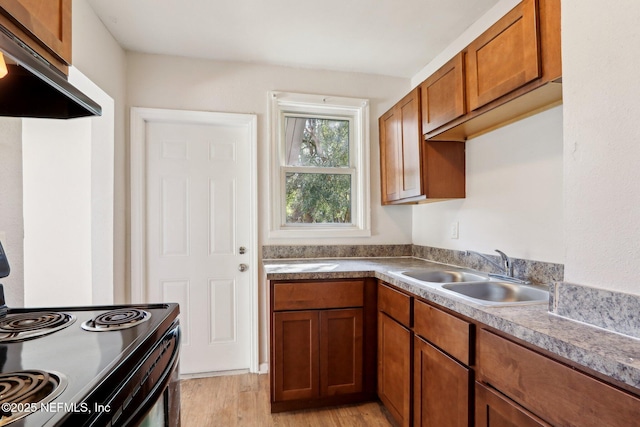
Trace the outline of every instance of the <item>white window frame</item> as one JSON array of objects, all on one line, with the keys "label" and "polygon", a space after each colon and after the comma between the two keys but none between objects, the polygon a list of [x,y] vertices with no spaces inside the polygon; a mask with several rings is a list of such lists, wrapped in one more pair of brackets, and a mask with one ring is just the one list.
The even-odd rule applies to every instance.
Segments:
[{"label": "white window frame", "polygon": [[[269,92],[270,151],[270,193],[269,198],[271,206],[269,210],[270,220],[269,238],[348,237],[371,237],[370,222],[369,124],[369,100],[363,99],[281,92]],[[306,172],[305,168],[298,167],[292,168],[285,165],[284,121],[287,115],[299,117],[317,117],[350,120],[350,168],[340,168],[352,177],[352,222],[348,224],[286,224],[285,187],[286,173],[291,171]],[[308,167],[308,173],[330,172],[324,168]]]}]

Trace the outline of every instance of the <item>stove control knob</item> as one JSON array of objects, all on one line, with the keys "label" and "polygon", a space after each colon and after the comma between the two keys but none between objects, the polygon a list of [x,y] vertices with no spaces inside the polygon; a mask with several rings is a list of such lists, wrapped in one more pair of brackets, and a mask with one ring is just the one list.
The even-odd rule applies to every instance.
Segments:
[{"label": "stove control knob", "polygon": [[249,266],[243,263],[242,263],[240,264],[239,265],[238,269],[240,272],[244,272],[247,271],[249,267],[247,267]]}]

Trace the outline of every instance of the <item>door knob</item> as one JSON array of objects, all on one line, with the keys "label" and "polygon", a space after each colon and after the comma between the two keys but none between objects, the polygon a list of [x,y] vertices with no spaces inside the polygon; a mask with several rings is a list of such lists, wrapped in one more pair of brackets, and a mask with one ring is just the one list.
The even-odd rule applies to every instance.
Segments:
[{"label": "door knob", "polygon": [[247,271],[249,267],[247,267],[249,266],[243,263],[242,263],[240,264],[239,265],[238,269],[240,272],[244,272]]}]

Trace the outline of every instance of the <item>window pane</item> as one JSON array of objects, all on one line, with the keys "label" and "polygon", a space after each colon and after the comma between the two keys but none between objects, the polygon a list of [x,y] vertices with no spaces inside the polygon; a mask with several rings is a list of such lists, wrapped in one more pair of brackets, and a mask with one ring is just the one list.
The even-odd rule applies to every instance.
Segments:
[{"label": "window pane", "polygon": [[285,163],[289,166],[349,167],[349,120],[344,120],[313,118],[285,117]]},{"label": "window pane", "polygon": [[292,172],[286,174],[286,224],[297,223],[303,224],[316,223],[351,223],[351,175],[339,174],[328,174],[296,173]]}]

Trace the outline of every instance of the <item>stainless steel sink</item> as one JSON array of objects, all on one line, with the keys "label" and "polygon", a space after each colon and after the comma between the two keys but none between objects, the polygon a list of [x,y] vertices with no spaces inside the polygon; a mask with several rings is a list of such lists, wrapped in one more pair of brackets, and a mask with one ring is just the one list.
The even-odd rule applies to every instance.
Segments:
[{"label": "stainless steel sink", "polygon": [[464,283],[450,283],[442,285],[442,289],[457,293],[470,299],[485,301],[492,303],[507,304],[536,303],[548,302],[549,294],[546,290],[531,286],[500,281],[482,281],[484,282]]},{"label": "stainless steel sink", "polygon": [[472,273],[457,271],[437,270],[435,271],[410,271],[402,272],[401,274],[408,277],[421,281],[435,283],[445,283],[468,282],[480,281],[487,280],[487,276],[480,275]]}]

